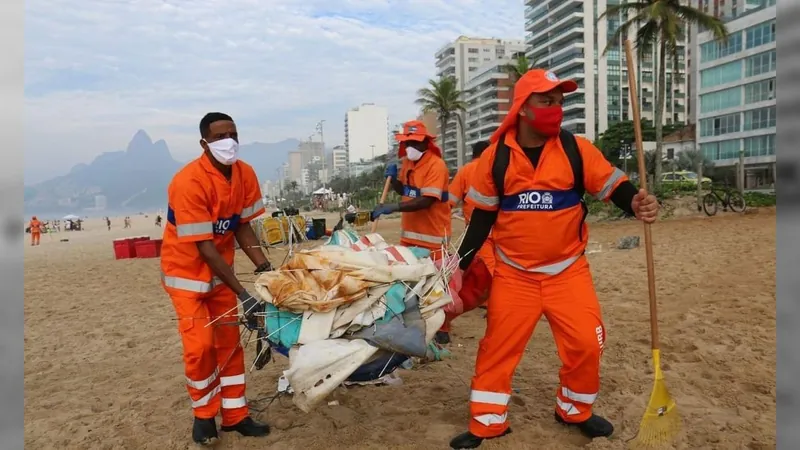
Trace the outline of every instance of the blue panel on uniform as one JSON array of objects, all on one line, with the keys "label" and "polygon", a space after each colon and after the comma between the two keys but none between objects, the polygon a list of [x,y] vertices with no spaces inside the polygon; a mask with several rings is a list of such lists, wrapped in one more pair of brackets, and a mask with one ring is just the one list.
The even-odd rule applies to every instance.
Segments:
[{"label": "blue panel on uniform", "polygon": [[504,197],[500,205],[501,210],[509,212],[518,211],[555,211],[567,209],[580,204],[582,199],[580,195],[573,190],[529,190],[514,194],[510,194]]},{"label": "blue panel on uniform", "polygon": [[[407,185],[403,185],[403,196],[411,198],[418,198],[422,196],[421,189],[411,186]],[[446,191],[441,194],[441,201],[446,203],[449,199],[449,193]]]},{"label": "blue panel on uniform", "polygon": [[219,218],[213,223],[214,234],[219,235],[223,235],[229,231],[236,231],[239,225],[240,219],[240,215],[236,214],[232,216],[227,218]]}]

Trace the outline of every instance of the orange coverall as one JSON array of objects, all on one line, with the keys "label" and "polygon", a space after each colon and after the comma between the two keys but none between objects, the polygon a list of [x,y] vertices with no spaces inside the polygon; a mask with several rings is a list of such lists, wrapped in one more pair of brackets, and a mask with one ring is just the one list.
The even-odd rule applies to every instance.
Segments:
[{"label": "orange coverall", "polygon": [[[422,196],[435,198],[437,201],[430,208],[418,211],[401,213],[401,235],[400,244],[407,246],[415,246],[430,250],[432,259],[437,260],[442,257],[442,247],[448,245],[451,237],[451,208],[447,200],[449,173],[440,151],[432,141],[432,136],[429,148],[417,162],[404,158],[398,174],[398,179],[403,185],[403,192],[402,201],[408,201]],[[406,124],[406,128],[413,127],[414,132],[428,135],[421,122],[411,121]],[[405,147],[404,142],[407,137],[401,134],[396,137],[401,143],[398,155],[403,158]]]},{"label": "orange coverall", "polygon": [[[485,335],[480,344],[470,398],[470,432],[477,437],[488,438],[502,435],[508,428],[507,414],[513,374],[542,314],[548,319],[562,363],[559,373],[560,385],[556,393],[556,411],[565,422],[576,423],[589,419],[599,390],[599,367],[606,334],[588,263],[584,255],[588,234],[579,195],[572,190],[572,170],[557,135],[547,141],[535,170],[516,140],[516,119],[527,95],[519,94],[507,117],[507,124],[496,132],[490,145],[481,156],[465,200],[474,207],[489,211],[499,211],[492,233],[497,260],[488,305],[488,322]],[[588,140],[576,136],[584,167],[584,184],[588,193],[606,202],[615,188],[628,177],[610,164]],[[492,175],[492,166],[497,148],[497,140],[504,132],[510,151],[510,161],[505,180],[505,195],[501,205]],[[516,90],[526,89],[518,84]]]},{"label": "orange coverall", "polygon": [[[225,261],[233,268],[235,231],[265,211],[257,178],[252,167],[241,161],[234,163],[230,183],[204,155],[188,164],[175,175],[168,189],[168,213],[163,238],[161,264],[163,286],[170,297],[178,318],[178,327],[182,339],[186,381],[195,417],[202,419],[214,418],[221,410],[223,426],[234,426],[249,415],[245,393],[245,368],[236,314],[237,298],[234,292],[215,276],[202,259],[196,245],[200,241],[212,240]],[[210,320],[227,314],[228,316],[207,327]]]},{"label": "orange coverall", "polygon": [[40,244],[41,228],[41,223],[36,216],[33,216],[29,224],[30,231],[31,235],[31,246],[36,246]]},{"label": "orange coverall", "polygon": [[[468,276],[464,277],[459,295],[464,305],[462,314],[480,306],[487,300],[491,282],[491,276],[494,271],[495,265],[494,245],[490,234],[480,249],[468,270]],[[462,203],[465,222],[468,227],[474,207],[468,203],[463,203],[479,161],[475,159],[463,166],[455,175],[449,186],[449,202],[453,208]],[[449,331],[451,322],[457,315],[448,313],[441,331]]]}]

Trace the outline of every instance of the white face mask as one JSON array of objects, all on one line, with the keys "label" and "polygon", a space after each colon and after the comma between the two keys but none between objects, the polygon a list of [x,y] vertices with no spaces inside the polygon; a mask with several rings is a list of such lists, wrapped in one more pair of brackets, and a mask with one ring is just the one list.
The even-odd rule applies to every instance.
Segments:
[{"label": "white face mask", "polygon": [[232,165],[237,161],[239,145],[233,138],[227,138],[212,142],[205,141],[207,144],[211,153],[217,161],[224,165]]},{"label": "white face mask", "polygon": [[424,152],[422,152],[412,147],[408,146],[406,148],[406,155],[409,160],[414,161],[418,161],[423,156]]}]

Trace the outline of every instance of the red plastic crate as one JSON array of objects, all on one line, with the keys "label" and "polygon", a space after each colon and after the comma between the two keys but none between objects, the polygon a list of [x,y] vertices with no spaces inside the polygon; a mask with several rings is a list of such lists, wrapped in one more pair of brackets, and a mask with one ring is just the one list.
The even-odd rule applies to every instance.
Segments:
[{"label": "red plastic crate", "polygon": [[118,239],[113,241],[115,259],[119,260],[124,259],[135,258],[136,256],[134,244],[130,239],[126,238],[127,239]]},{"label": "red plastic crate", "polygon": [[158,239],[159,240],[141,240],[134,243],[136,257],[141,258],[155,258],[160,256],[162,240]]}]

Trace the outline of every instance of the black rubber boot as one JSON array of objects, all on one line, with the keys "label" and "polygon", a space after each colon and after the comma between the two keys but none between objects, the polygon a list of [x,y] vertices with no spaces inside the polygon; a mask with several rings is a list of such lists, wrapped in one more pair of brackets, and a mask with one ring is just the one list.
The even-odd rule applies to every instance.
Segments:
[{"label": "black rubber boot", "polygon": [[266,424],[258,422],[248,416],[237,424],[230,426],[222,426],[221,429],[225,432],[237,432],[243,436],[252,437],[260,437],[267,436],[270,432],[270,427]]},{"label": "black rubber boot", "polygon": [[219,442],[215,418],[205,419],[195,418],[193,423],[192,436],[194,442],[200,445],[207,446],[212,446]]},{"label": "black rubber boot", "polygon": [[508,428],[504,433],[498,436],[483,438],[476,436],[469,432],[462,433],[451,440],[450,445],[451,449],[457,450],[462,449],[473,449],[479,447],[484,440],[490,440],[505,436],[512,432],[511,428]]},{"label": "black rubber boot", "polygon": [[437,331],[435,335],[435,342],[441,345],[449,344],[451,342],[450,337],[448,332],[441,331]]},{"label": "black rubber boot", "polygon": [[555,419],[557,422],[567,426],[573,426],[579,429],[583,435],[590,438],[603,437],[609,437],[613,434],[614,428],[612,424],[606,419],[600,416],[593,414],[587,421],[576,423],[572,423],[566,422],[556,411],[555,415]]}]

